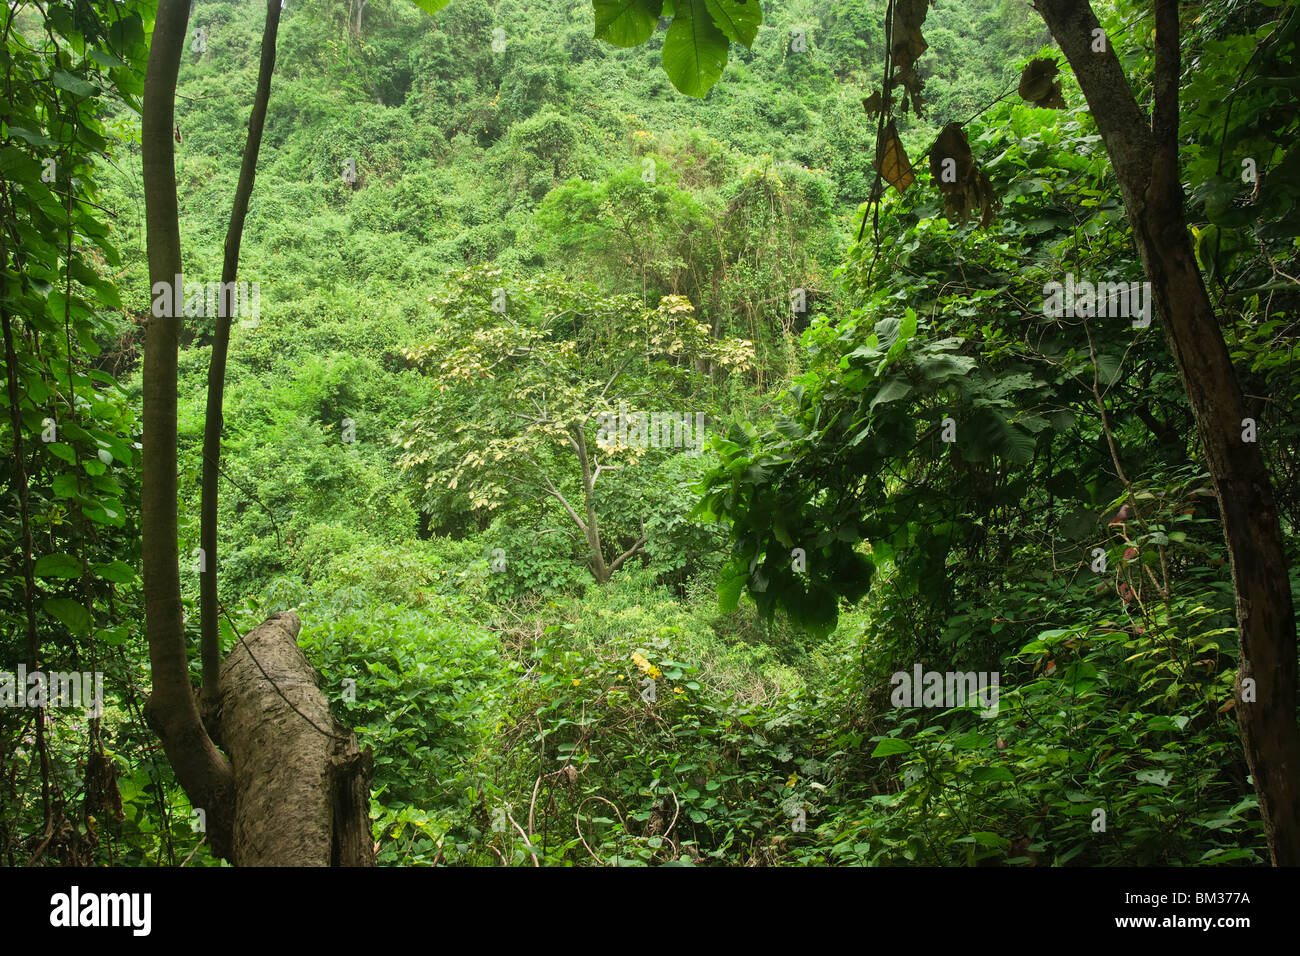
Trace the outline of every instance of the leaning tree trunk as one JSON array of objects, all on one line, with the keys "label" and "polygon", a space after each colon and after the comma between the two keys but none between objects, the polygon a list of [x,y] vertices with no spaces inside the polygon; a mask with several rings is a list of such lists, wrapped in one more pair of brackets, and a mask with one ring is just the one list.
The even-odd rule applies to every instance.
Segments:
[{"label": "leaning tree trunk", "polygon": [[[316,675],[295,643],[300,624],[294,614],[275,616],[240,642],[220,670],[220,711],[208,720],[230,759],[218,749],[201,720],[191,684],[180,593],[177,530],[177,360],[180,317],[151,317],[146,332],[143,383],[142,542],[146,621],[153,687],[144,711],[193,807],[202,811],[212,853],[237,864],[374,865],[369,830],[369,752],[359,753],[354,735],[332,721]],[[181,271],[181,251],[172,139],[175,89],[189,13],[189,0],[160,0],[146,74],[142,119],[142,147],[150,283],[169,288]]]},{"label": "leaning tree trunk", "polygon": [[1073,68],[1117,174],[1127,212],[1162,324],[1188,398],[1220,506],[1235,590],[1240,648],[1235,714],[1254,783],[1271,857],[1275,865],[1300,865],[1300,731],[1296,724],[1297,636],[1284,544],[1267,468],[1257,443],[1242,440],[1245,411],[1240,385],[1194,257],[1186,223],[1178,155],[1178,87],[1180,71],[1178,0],[1156,0],[1156,51],[1153,118],[1150,124],[1136,101],[1108,39],[1097,49],[1100,26],[1087,0],[1037,0],[1035,4]]}]

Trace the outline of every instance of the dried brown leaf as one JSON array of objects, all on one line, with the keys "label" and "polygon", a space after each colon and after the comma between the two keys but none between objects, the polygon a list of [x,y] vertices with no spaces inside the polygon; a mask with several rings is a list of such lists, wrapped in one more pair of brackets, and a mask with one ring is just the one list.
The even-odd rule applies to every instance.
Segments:
[{"label": "dried brown leaf", "polygon": [[1021,98],[1037,107],[1060,109],[1067,108],[1062,93],[1061,81],[1057,78],[1059,71],[1056,61],[1051,58],[1039,58],[1029,62],[1022,73],[1019,84],[1018,92]]},{"label": "dried brown leaf", "polygon": [[901,194],[915,181],[915,174],[897,132],[895,123],[891,120],[882,132],[877,148],[877,167],[885,180]]}]

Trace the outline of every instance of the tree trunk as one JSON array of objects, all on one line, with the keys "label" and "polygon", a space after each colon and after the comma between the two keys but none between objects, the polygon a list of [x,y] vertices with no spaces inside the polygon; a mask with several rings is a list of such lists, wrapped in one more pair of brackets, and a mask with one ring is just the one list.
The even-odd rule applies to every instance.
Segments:
[{"label": "tree trunk", "polygon": [[[220,670],[220,711],[209,720],[231,759],[220,752],[202,723],[191,685],[180,595],[177,536],[177,361],[179,316],[151,318],[146,331],[143,393],[142,540],[146,619],[153,688],[144,711],[192,805],[203,812],[212,853],[237,864],[374,865],[369,822],[369,752],[359,753],[354,735],[333,722],[314,673],[294,641],[301,625],[294,614],[276,615],[240,642]],[[175,88],[189,12],[188,0],[160,0],[146,75],[143,108],[142,146],[150,281],[170,287],[182,270],[172,137]],[[247,156],[240,186],[252,188]],[[268,0],[268,18],[278,22],[278,3]],[[237,199],[235,217],[243,220]]]},{"label": "tree trunk", "polygon": [[295,613],[287,612],[271,616],[236,645],[221,667],[220,696],[222,745],[233,761],[236,799],[232,861],[243,866],[374,866],[369,819],[369,783],[372,760],[371,750],[360,751],[354,734],[333,719],[316,673],[295,641],[301,625]]},{"label": "tree trunk", "polygon": [[1186,223],[1178,155],[1178,84],[1180,75],[1177,0],[1156,0],[1155,102],[1151,125],[1138,105],[1108,39],[1103,52],[1093,52],[1099,24],[1087,0],[1036,0],[1036,5],[1074,70],[1114,166],[1156,307],[1187,395],[1219,502],[1232,571],[1239,628],[1240,653],[1235,713],[1259,803],[1270,854],[1275,865],[1300,865],[1300,731],[1296,724],[1297,635],[1282,534],[1265,462],[1257,444],[1242,440],[1245,411],[1240,385],[1194,257]]},{"label": "tree trunk", "polygon": [[[146,718],[161,740],[168,759],[194,807],[205,811],[208,841],[214,853],[224,858],[229,855],[234,806],[234,779],[231,766],[204,731],[191,687],[180,592],[177,533],[177,358],[180,317],[173,315],[148,319],[143,366],[143,427],[141,521],[146,624],[153,688],[144,710]],[[142,157],[150,283],[170,289],[182,270],[173,145],[174,94],[189,16],[189,0],[160,0],[148,60],[142,108]],[[183,290],[171,290],[177,298]]]},{"label": "tree trunk", "polygon": [[217,318],[208,375],[208,389],[203,446],[200,532],[203,563],[200,574],[201,638],[205,717],[215,708],[218,691],[220,669],[218,577],[218,505],[225,374],[230,333],[236,296],[227,293],[236,281],[243,228],[253,187],[275,64],[280,7],[280,0],[268,0],[257,86],[240,173],[224,247],[221,297],[223,306]]},{"label": "tree trunk", "polygon": [[583,422],[569,427],[571,443],[579,460],[582,473],[583,492],[586,521],[582,526],[587,542],[592,573],[598,583],[603,585],[610,580],[612,573],[605,559],[594,502],[594,485],[596,478],[596,472],[592,466],[586,442]]}]

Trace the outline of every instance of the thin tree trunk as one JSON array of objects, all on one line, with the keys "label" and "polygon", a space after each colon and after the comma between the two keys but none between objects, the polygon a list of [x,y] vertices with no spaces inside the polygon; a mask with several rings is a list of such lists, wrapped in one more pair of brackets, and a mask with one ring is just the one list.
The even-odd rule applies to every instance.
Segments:
[{"label": "thin tree trunk", "polygon": [[600,537],[598,520],[595,510],[594,495],[595,471],[592,467],[587,447],[583,425],[580,423],[570,427],[571,441],[581,465],[586,522],[583,528],[591,555],[592,571],[598,583],[605,584],[610,580],[613,571],[608,567],[603,551],[603,544]]},{"label": "thin tree trunk", "polygon": [[[18,379],[20,373],[8,309],[0,304],[0,321],[2,325],[7,385],[14,445],[14,480],[19,506],[23,580],[23,605],[27,632],[29,673],[41,669],[40,646],[35,608],[36,590],[33,559],[33,539],[31,531],[28,482],[26,470],[20,385]],[[41,772],[41,788],[44,825],[41,838],[48,839],[53,831],[53,807],[51,799],[50,765],[46,736],[46,712],[43,704],[34,708],[35,738]],[[8,292],[8,279],[0,275],[0,300]],[[0,259],[7,266],[9,256],[3,255]]]},{"label": "thin tree trunk", "polygon": [[[181,603],[177,533],[177,359],[180,316],[151,317],[147,323],[143,369],[143,429],[141,518],[146,624],[153,688],[144,710],[146,719],[162,741],[166,755],[194,807],[204,811],[209,844],[218,857],[229,855],[234,803],[234,780],[231,765],[212,743],[201,722],[191,686]],[[182,267],[173,147],[174,95],[190,10],[188,0],[159,0],[147,69],[142,110],[142,156],[150,282],[171,289]]]},{"label": "thin tree trunk", "polygon": [[592,572],[598,583],[606,584],[628,559],[637,554],[648,539],[642,522],[642,532],[630,548],[612,560],[607,560],[603,552],[604,545],[600,536],[598,517],[595,510],[594,486],[599,473],[599,467],[593,468],[586,441],[583,422],[579,422],[570,427],[570,441],[580,461],[583,475],[584,502],[587,522],[578,522],[586,537],[591,554]]},{"label": "thin tree trunk", "polygon": [[1259,803],[1270,854],[1274,865],[1300,865],[1300,731],[1296,724],[1297,635],[1282,534],[1266,465],[1258,445],[1241,440],[1245,408],[1239,383],[1194,257],[1186,223],[1178,155],[1179,24],[1177,0],[1156,0],[1155,111],[1151,125],[1138,105],[1108,39],[1103,52],[1094,51],[1099,24],[1087,0],[1037,0],[1035,4],[1074,69],[1113,164],[1155,303],[1188,398],[1220,506],[1235,590],[1240,646],[1235,714]]},{"label": "thin tree trunk", "polygon": [[230,294],[237,277],[242,234],[254,182],[275,63],[280,7],[280,0],[268,0],[257,88],[249,123],[249,130],[224,248],[221,297],[223,306],[217,318],[208,375],[208,390],[203,447],[201,517],[201,548],[204,561],[200,572],[201,641],[205,717],[211,719],[218,701],[221,662],[219,638],[218,585],[218,502],[225,373],[233,309],[237,296]]}]

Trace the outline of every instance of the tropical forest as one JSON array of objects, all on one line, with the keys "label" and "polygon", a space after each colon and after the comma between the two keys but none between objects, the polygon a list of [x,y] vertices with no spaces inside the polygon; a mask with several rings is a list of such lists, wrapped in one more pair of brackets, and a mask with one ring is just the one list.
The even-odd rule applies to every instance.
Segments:
[{"label": "tropical forest", "polygon": [[1003,868],[1300,866],[1300,763],[1296,611],[1300,597],[1300,2],[1272,0],[9,0],[3,19],[0,167],[0,860],[8,867],[999,867]]}]

